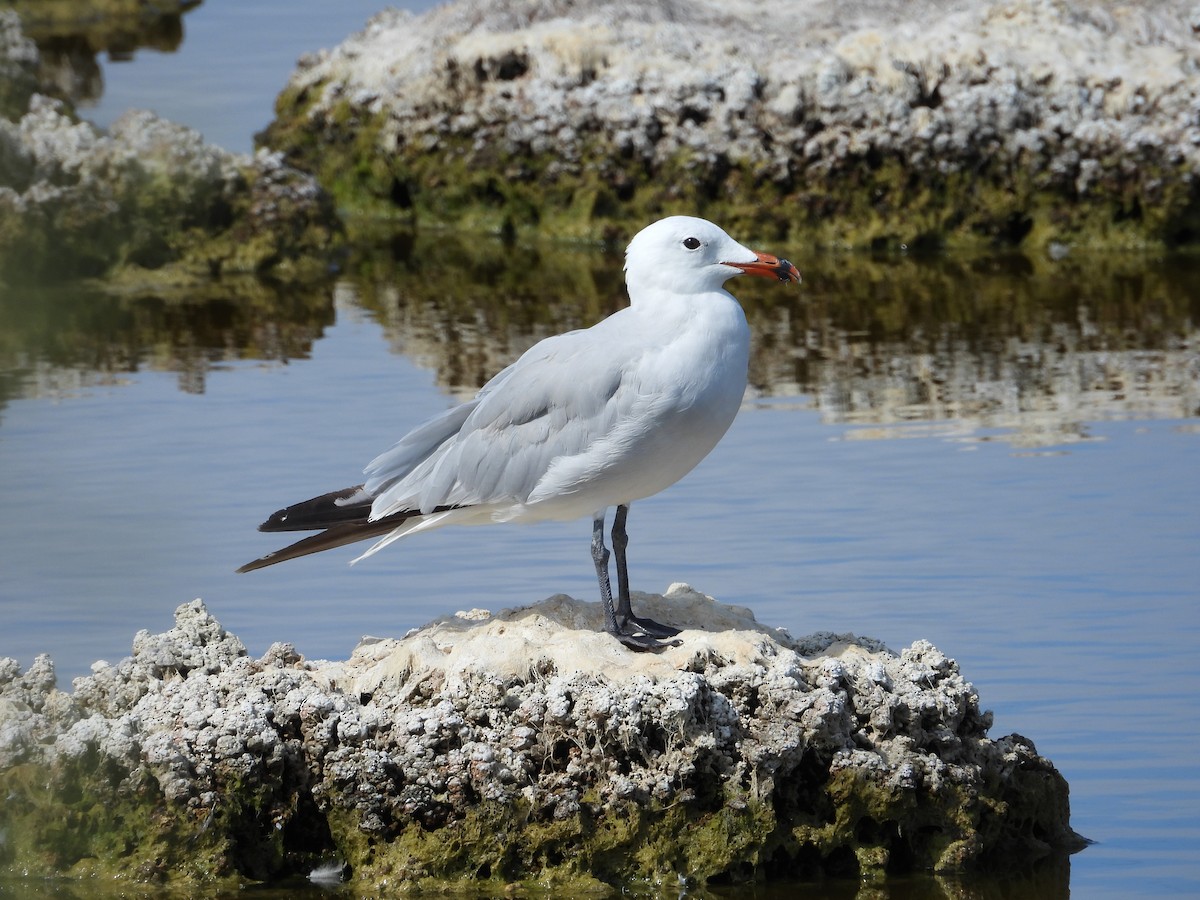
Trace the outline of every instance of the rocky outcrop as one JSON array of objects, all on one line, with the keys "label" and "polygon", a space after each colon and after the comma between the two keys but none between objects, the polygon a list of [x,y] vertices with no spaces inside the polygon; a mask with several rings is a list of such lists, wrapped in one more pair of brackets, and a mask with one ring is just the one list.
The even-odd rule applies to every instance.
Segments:
[{"label": "rocky outcrop", "polygon": [[250,159],[205,143],[199,133],[143,111],[129,111],[106,132],[78,118],[67,102],[38,93],[36,49],[22,37],[14,14],[0,10],[0,73],[13,73],[0,92],[0,104],[9,118],[0,118],[0,281],[137,272],[140,278],[170,281],[205,279],[226,272],[269,273],[275,277],[305,279],[325,273],[341,228],[331,200],[312,178],[284,164],[280,155],[262,151]]},{"label": "rocky outcrop", "polygon": [[7,0],[5,7],[13,10],[20,19],[23,32],[34,41],[39,50],[38,79],[45,91],[73,103],[99,100],[104,90],[104,78],[98,57],[106,54],[111,59],[130,60],[138,49],[149,48],[165,53],[175,52],[183,42],[183,15],[201,4],[201,0],[75,0],[49,3],[42,0]]},{"label": "rocky outcrop", "polygon": [[366,639],[346,662],[307,661],[289,645],[275,645],[257,660],[196,601],[178,608],[175,627],[161,635],[137,634],[131,657],[76,680],[72,695],[57,691],[51,661],[41,656],[24,673],[13,660],[0,660],[0,870],[29,876],[106,874],[183,884],[235,878],[274,878],[324,865],[369,888],[535,880],[582,889],[678,879],[682,884],[830,873],[870,879],[912,870],[958,871],[993,864],[1019,865],[1081,844],[1068,825],[1067,783],[1024,737],[988,738],[991,719],[953,661],[921,640],[897,655],[873,640],[827,633],[799,639],[758,624],[751,615],[676,584],[664,596],[640,595],[635,602],[657,618],[689,624],[680,646],[657,655],[634,654],[600,631],[598,606],[561,597],[494,615],[478,610],[447,617],[397,640]]},{"label": "rocky outcrop", "polygon": [[1031,245],[1166,246],[1200,241],[1200,22],[1193,4],[1176,1],[1147,6],[1053,0],[942,3],[784,3],[768,11],[748,0],[638,3],[620,0],[592,3],[457,1],[420,16],[390,10],[332,51],[306,57],[277,102],[277,118],[263,140],[318,176],[346,205],[391,210],[416,221],[618,239],[667,210],[703,214],[738,232],[854,246]]}]

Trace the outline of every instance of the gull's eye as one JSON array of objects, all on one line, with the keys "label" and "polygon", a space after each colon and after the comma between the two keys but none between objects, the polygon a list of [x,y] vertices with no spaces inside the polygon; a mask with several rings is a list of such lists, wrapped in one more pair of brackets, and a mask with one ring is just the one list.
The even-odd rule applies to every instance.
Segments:
[{"label": "gull's eye", "polygon": [[682,244],[687,250],[692,251],[699,249],[701,246],[702,242],[695,237],[687,237],[682,242]]}]

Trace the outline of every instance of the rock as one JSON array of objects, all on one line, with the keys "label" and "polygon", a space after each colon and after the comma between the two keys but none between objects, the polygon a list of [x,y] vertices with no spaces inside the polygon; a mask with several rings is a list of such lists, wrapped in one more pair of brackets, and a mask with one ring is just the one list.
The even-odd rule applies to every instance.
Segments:
[{"label": "rock", "polygon": [[680,646],[656,655],[631,653],[598,628],[600,608],[562,596],[492,615],[478,609],[441,619],[400,639],[366,639],[345,662],[308,661],[281,643],[256,660],[196,600],[177,609],[175,627],[161,635],[137,634],[133,656],[75,681],[73,695],[56,691],[51,662],[42,656],[24,674],[13,660],[0,660],[0,831],[0,875],[110,875],[182,885],[343,869],[364,889],[537,881],[576,889],[654,883],[842,874],[874,879],[895,871],[960,871],[990,864],[1018,865],[1081,845],[1069,826],[1066,782],[1024,737],[988,738],[991,719],[953,661],[923,640],[896,655],[872,639],[827,633],[799,639],[759,624],[749,610],[720,604],[682,584],[662,595],[639,595],[634,602],[657,618],[689,624]]},{"label": "rock", "polygon": [[17,14],[24,32],[38,46],[37,78],[43,92],[74,103],[97,101],[104,92],[104,76],[97,58],[102,54],[129,62],[141,48],[151,48],[163,53],[173,53],[182,44],[184,35],[183,15],[200,4],[194,0],[74,0],[68,3],[47,3],[42,0],[8,0],[5,6]]},{"label": "rock", "polygon": [[[271,273],[275,278],[308,278],[325,274],[341,227],[329,197],[310,177],[284,164],[280,155],[262,151],[250,159],[206,143],[198,133],[144,111],[129,111],[106,132],[77,118],[67,103],[36,92],[12,89],[0,97],[6,109],[18,108],[12,120],[0,119],[0,280],[46,279],[74,275],[99,275],[138,272],[145,279],[168,281],[207,279],[225,272]],[[37,52],[18,40],[19,28],[13,13],[0,10],[0,71],[33,72]]]},{"label": "rock", "polygon": [[906,246],[1006,244],[1164,246],[1200,240],[1200,37],[1191,0],[1145,6],[1051,0],[939,3],[782,4],[767,15],[751,0],[566,4],[550,0],[457,0],[421,15],[384,11],[339,47],[304,58],[277,101],[277,117],[262,140],[320,178],[346,206],[385,208],[416,221],[616,239],[666,211],[702,214],[744,234],[776,233],[832,245]]},{"label": "rock", "polygon": [[[14,117],[27,107],[29,99],[37,89],[39,55],[34,43],[26,37],[21,28],[19,18],[10,10],[0,10],[0,120]],[[0,155],[0,174],[7,171],[6,160]],[[0,142],[0,153],[5,145]]]}]

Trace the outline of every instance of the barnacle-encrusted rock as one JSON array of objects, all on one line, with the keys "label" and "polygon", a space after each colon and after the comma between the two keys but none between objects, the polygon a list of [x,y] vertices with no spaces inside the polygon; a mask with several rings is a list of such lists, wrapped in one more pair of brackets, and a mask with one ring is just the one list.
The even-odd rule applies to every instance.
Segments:
[{"label": "barnacle-encrusted rock", "polygon": [[183,882],[278,877],[333,859],[359,884],[374,886],[524,880],[595,887],[677,878],[691,883],[825,872],[875,878],[892,871],[962,869],[1028,860],[1080,844],[1068,823],[1067,784],[1026,738],[988,738],[989,717],[951,659],[923,640],[897,655],[873,640],[827,633],[798,640],[758,624],[748,610],[722,605],[680,584],[663,596],[641,595],[635,601],[657,618],[689,624],[681,646],[656,655],[631,653],[597,628],[598,608],[563,596],[493,615],[478,610],[442,619],[399,640],[366,639],[346,662],[307,662],[289,645],[276,644],[257,660],[196,601],[178,608],[175,627],[163,635],[137,634],[133,656],[76,681],[73,695],[55,690],[52,663],[42,656],[23,674],[13,660],[0,661],[0,831],[0,870],[38,875],[110,873]]},{"label": "barnacle-encrusted rock", "polygon": [[1028,243],[1160,246],[1200,240],[1200,35],[1193,0],[1145,4],[1036,0],[777,4],[768,10],[752,0],[564,3],[555,0],[456,0],[420,16],[388,10],[332,51],[307,56],[280,97],[266,143],[321,177],[346,205],[389,207],[417,220],[594,237],[623,236],[665,211],[701,213],[740,233],[780,232],[833,244],[884,245]]}]

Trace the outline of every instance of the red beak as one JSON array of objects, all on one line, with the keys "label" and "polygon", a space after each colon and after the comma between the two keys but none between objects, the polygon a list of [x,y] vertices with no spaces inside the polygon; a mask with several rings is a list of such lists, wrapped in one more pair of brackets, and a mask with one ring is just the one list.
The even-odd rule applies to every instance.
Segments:
[{"label": "red beak", "polygon": [[756,253],[757,260],[749,263],[735,262],[725,262],[724,264],[740,269],[744,273],[778,280],[785,283],[789,282],[800,283],[802,278],[795,266],[785,259],[781,259],[775,256],[763,253]]}]

